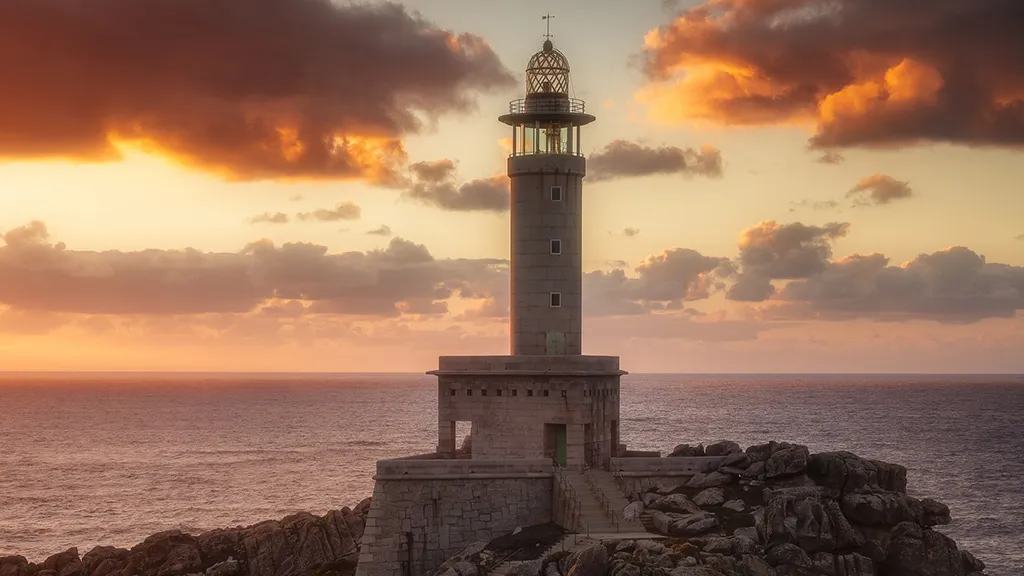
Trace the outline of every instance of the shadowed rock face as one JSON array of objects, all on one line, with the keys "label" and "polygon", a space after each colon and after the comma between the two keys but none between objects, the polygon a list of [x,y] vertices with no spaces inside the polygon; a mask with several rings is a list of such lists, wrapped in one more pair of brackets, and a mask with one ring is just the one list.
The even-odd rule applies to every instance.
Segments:
[{"label": "shadowed rock face", "polygon": [[[714,471],[696,475],[674,487],[659,486],[644,494],[632,494],[629,499],[644,508],[650,529],[670,537],[660,553],[630,547],[629,543],[610,544],[609,576],[641,576],[666,566],[665,574],[680,576],[976,576],[984,574],[984,564],[932,526],[950,523],[949,508],[929,498],[919,500],[907,494],[907,471],[903,466],[861,458],[849,452],[810,453],[805,446],[777,441],[750,447],[738,455],[728,442],[720,442],[731,455]],[[699,451],[682,444],[675,452],[691,454]]]},{"label": "shadowed rock face", "polygon": [[278,521],[267,521],[249,527],[215,530],[194,536],[175,530],[154,534],[130,549],[97,546],[80,558],[76,547],[54,555],[39,564],[30,563],[22,556],[0,557],[0,576],[175,576],[194,575],[217,576],[346,576],[354,572],[370,500],[366,499],[353,509],[334,510],[321,517],[306,513],[295,514]]}]

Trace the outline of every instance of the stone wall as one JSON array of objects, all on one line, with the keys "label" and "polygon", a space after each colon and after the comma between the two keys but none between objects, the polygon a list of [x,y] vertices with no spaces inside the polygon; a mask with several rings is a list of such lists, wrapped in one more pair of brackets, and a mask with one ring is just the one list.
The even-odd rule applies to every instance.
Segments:
[{"label": "stone wall", "polygon": [[441,357],[439,370],[432,372],[438,376],[439,453],[448,456],[455,455],[455,422],[472,422],[472,459],[496,460],[550,458],[545,441],[545,424],[564,425],[566,429],[567,468],[581,469],[589,453],[593,465],[603,467],[606,459],[612,455],[619,412],[619,370],[617,357],[589,356],[472,356],[468,357]]},{"label": "stone wall", "polygon": [[477,462],[470,460],[392,460],[378,462],[376,481],[360,552],[357,576],[420,576],[469,544],[511,532],[517,527],[551,521],[553,505],[551,465],[549,461],[521,461],[517,463]]},{"label": "stone wall", "polygon": [[611,467],[620,487],[626,495],[645,492],[650,488],[665,484],[677,484],[682,480],[699,472],[708,472],[717,468],[726,456],[714,456],[712,457],[668,457],[664,458],[642,457],[611,458]]}]

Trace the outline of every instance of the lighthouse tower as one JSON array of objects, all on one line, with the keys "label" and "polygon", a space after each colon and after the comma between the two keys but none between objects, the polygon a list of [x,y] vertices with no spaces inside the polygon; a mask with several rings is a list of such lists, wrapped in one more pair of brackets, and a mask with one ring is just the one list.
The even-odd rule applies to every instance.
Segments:
[{"label": "lighthouse tower", "polygon": [[549,38],[530,60],[526,72],[526,97],[511,101],[508,113],[498,119],[512,128],[512,152],[508,160],[508,174],[511,180],[511,354],[516,355],[580,355],[582,351],[582,182],[586,172],[586,162],[581,151],[581,128],[596,119],[586,112],[584,102],[570,97],[570,70],[567,58],[556,49]]}]

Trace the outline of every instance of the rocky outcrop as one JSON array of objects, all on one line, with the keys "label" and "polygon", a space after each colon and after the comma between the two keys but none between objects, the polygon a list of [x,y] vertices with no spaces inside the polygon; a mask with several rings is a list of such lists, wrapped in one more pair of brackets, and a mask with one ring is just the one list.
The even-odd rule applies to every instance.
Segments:
[{"label": "rocky outcrop", "polygon": [[370,502],[367,498],[353,509],[345,508],[329,512],[321,517],[306,513],[295,514],[278,521],[267,521],[249,527],[215,530],[195,536],[175,530],[154,534],[132,548],[96,547],[80,557],[76,547],[54,555],[39,564],[30,563],[22,556],[0,557],[0,576],[333,576],[349,576],[354,572]]},{"label": "rocky outcrop", "polygon": [[[661,548],[646,544],[608,543],[610,576],[636,576],[660,570],[673,576],[975,576],[984,575],[984,564],[933,527],[950,523],[949,508],[933,499],[917,499],[907,494],[907,471],[903,466],[861,458],[849,452],[810,453],[805,446],[775,441],[741,450],[725,440],[704,448],[703,453],[726,457],[716,470],[698,474],[674,487],[659,486],[646,493],[630,495],[633,503],[652,510],[648,515],[655,531],[670,537]],[[697,451],[682,444],[674,452],[691,454]]]}]

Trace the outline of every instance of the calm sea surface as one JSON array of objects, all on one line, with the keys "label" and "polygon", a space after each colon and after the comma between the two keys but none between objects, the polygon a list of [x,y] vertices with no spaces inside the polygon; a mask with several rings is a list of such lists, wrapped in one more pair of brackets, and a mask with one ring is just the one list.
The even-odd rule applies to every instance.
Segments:
[{"label": "calm sea surface", "polygon": [[[304,509],[317,513],[355,503],[370,494],[375,460],[433,450],[436,442],[436,391],[432,377],[411,375],[146,375],[0,375],[0,555],[19,552],[34,562],[74,545],[83,553],[97,543],[129,547],[151,533],[173,528],[194,532],[276,518]],[[908,466],[912,494],[933,497],[949,505],[955,522],[943,530],[988,563],[993,576],[1024,575],[1024,376],[744,376],[630,375],[624,379],[622,437],[632,448],[669,450],[677,443],[732,439],[744,446],[773,439],[805,443],[814,451],[839,449]]]}]

